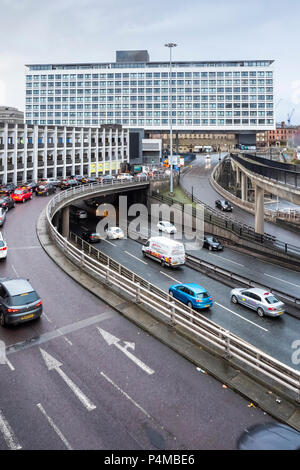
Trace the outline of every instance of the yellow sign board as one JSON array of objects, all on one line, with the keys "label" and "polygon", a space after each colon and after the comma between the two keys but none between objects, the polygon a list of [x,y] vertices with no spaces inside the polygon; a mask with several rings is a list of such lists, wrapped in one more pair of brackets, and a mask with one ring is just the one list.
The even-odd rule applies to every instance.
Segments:
[{"label": "yellow sign board", "polygon": [[[97,164],[98,172],[99,173],[105,173],[109,171],[110,169],[110,164],[112,170],[119,170],[121,162],[119,161],[113,161],[110,163],[111,162],[99,163]],[[90,167],[91,173],[96,173],[96,163],[91,163]]]}]

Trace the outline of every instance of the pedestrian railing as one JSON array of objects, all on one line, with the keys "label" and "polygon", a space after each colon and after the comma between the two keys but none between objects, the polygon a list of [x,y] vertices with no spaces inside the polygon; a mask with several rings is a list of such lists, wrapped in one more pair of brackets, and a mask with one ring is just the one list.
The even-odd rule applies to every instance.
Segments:
[{"label": "pedestrian railing", "polygon": [[227,358],[242,364],[253,373],[258,374],[260,380],[271,379],[272,383],[278,386],[292,398],[300,401],[300,372],[282,363],[225,329],[206,318],[203,314],[199,313],[177,301],[170,295],[100,251],[76,235],[70,232],[70,240],[62,236],[52,224],[52,216],[56,211],[55,207],[59,204],[59,195],[55,195],[49,202],[46,209],[46,219],[48,232],[53,242],[64,254],[69,260],[88,273],[95,279],[120,293],[125,297],[164,318],[173,326],[178,326],[186,332],[192,334],[193,338],[209,344],[217,351]]}]

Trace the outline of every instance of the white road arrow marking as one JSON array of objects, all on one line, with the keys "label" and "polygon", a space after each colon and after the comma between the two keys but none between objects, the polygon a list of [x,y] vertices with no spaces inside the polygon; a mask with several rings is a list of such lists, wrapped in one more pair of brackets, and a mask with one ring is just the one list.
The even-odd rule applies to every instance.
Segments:
[{"label": "white road arrow marking", "polygon": [[129,347],[134,350],[136,344],[128,342],[125,342],[125,346],[121,346],[119,343],[120,339],[114,336],[108,332],[104,330],[99,327],[97,327],[100,333],[109,346],[113,345],[119,349],[121,351],[138,366],[143,370],[150,375],[154,373],[155,371],[153,370],[135,356],[130,352],[126,349],[129,348]]},{"label": "white road arrow marking", "polygon": [[86,396],[79,388],[61,369],[62,364],[52,356],[44,350],[40,348],[41,353],[49,371],[55,369],[61,377],[70,388],[77,397],[88,411],[95,409],[96,407]]},{"label": "white road arrow marking", "polygon": [[11,427],[5,418],[1,410],[0,411],[0,431],[1,431],[8,446],[11,450],[18,450],[22,448],[20,444],[18,442]]}]

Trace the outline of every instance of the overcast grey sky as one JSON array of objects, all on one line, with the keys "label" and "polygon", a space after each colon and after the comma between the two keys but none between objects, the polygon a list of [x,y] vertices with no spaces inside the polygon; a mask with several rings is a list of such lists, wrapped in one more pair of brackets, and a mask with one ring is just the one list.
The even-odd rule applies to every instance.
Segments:
[{"label": "overcast grey sky", "polygon": [[277,102],[281,99],[277,107],[277,120],[287,120],[287,114],[295,107],[295,112],[291,122],[300,124],[300,63],[299,59],[300,31],[299,25],[300,11],[300,0],[294,0],[204,0],[15,0],[0,0],[0,104],[15,106],[24,110],[25,94],[24,63],[42,63],[115,61],[115,50],[130,49],[148,49],[151,60],[167,60],[168,52],[164,46],[165,42],[175,42],[179,45],[174,52],[174,60],[194,60],[275,59],[276,69],[276,94]]}]

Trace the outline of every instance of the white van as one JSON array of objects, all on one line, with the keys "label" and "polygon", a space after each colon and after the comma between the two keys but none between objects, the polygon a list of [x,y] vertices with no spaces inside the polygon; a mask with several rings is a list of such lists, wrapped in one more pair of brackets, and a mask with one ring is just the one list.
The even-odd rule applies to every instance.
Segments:
[{"label": "white van", "polygon": [[161,263],[162,266],[166,265],[169,266],[174,267],[182,265],[185,263],[185,249],[183,243],[170,239],[166,237],[158,237],[151,237],[142,248],[143,256],[147,256]]}]

